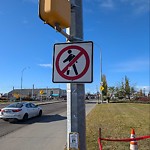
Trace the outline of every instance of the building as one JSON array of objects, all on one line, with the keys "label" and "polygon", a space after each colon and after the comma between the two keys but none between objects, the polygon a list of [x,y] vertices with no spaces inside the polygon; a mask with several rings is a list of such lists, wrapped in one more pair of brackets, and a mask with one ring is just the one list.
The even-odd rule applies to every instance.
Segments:
[{"label": "building", "polygon": [[41,99],[42,96],[42,99],[48,98],[50,99],[55,97],[59,98],[64,97],[66,97],[66,90],[65,90],[58,88],[42,88],[36,89],[32,88],[34,89],[14,89],[8,93],[8,97],[10,98],[13,97],[20,98],[20,96],[23,98]]}]

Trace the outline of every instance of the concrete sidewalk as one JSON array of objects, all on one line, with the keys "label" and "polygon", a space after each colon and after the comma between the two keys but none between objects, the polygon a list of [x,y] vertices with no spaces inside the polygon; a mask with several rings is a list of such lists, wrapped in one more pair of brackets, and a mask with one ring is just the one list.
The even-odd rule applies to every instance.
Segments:
[{"label": "concrete sidewalk", "polygon": [[[28,125],[20,129],[1,138],[0,139],[0,147],[4,150],[64,150],[64,149],[66,142],[67,121],[66,118],[66,112],[64,112],[58,115],[61,116],[62,119],[52,121],[44,120],[42,122],[38,122],[30,125]],[[88,103],[90,104],[86,104],[86,114],[87,114],[93,109],[96,104],[97,103]]]}]

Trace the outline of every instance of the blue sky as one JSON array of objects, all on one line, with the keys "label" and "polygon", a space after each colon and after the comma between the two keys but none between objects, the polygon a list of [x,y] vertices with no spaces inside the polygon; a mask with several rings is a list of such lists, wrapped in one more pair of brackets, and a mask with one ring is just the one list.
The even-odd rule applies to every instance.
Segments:
[{"label": "blue sky", "polygon": [[[130,85],[139,88],[148,90],[150,83],[150,70],[149,23],[149,16],[150,10],[149,5],[149,0],[83,0],[83,17],[84,41],[94,41],[94,64],[93,83],[85,84],[86,92],[96,92],[97,88],[99,89],[100,81],[100,48],[102,51],[102,60],[103,72],[106,76],[108,86],[117,86],[123,79],[126,75],[130,81]],[[0,17],[1,21],[0,26],[0,69],[0,93],[8,92],[14,88],[20,88],[21,84],[21,73],[24,68],[26,68],[23,72],[23,82],[22,84],[23,88],[31,88],[34,83],[35,88],[58,87],[66,89],[66,84],[52,83],[52,71],[53,45],[56,43],[62,43],[67,41],[64,37],[49,26],[44,24],[43,23],[38,16],[38,0],[6,0],[0,2]]]}]

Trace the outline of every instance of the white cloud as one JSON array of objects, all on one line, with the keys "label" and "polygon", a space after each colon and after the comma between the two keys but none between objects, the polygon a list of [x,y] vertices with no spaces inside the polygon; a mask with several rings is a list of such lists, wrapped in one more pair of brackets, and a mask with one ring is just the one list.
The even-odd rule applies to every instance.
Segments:
[{"label": "white cloud", "polygon": [[[93,1],[89,0],[86,0],[87,3],[89,3],[89,5],[101,6],[99,7],[102,8],[108,11],[109,10],[118,10],[119,7],[120,9],[121,4],[124,8],[124,6],[128,6],[129,8],[130,10],[131,8],[132,13],[137,14],[137,15],[145,13],[150,11],[150,0],[91,0]],[[86,12],[88,11],[92,12],[90,11],[95,11],[93,10],[86,10]]]},{"label": "white cloud", "polygon": [[52,68],[52,64],[39,64],[40,67],[51,68]]},{"label": "white cloud", "polygon": [[150,63],[149,65],[149,60],[133,60],[135,61],[131,60],[133,61],[123,62],[121,64],[121,62],[118,64],[113,67],[115,67],[114,71],[117,72],[137,72],[141,71],[148,70]]},{"label": "white cloud", "polygon": [[108,9],[110,9],[114,8],[115,4],[115,1],[113,0],[94,0],[90,1],[92,0],[88,0],[86,1],[92,4],[90,5],[94,4],[101,7]]},{"label": "white cloud", "polygon": [[139,90],[137,91],[142,90],[144,94],[145,91],[146,96],[150,91],[150,86],[136,86],[136,89]]},{"label": "white cloud", "polygon": [[133,12],[136,14],[139,14],[144,13],[150,11],[150,1],[148,0],[120,0],[121,2],[126,3],[133,8]]},{"label": "white cloud", "polygon": [[104,8],[113,9],[115,5],[113,4],[115,4],[113,0],[101,0],[103,1],[98,1],[100,2],[100,6]]}]

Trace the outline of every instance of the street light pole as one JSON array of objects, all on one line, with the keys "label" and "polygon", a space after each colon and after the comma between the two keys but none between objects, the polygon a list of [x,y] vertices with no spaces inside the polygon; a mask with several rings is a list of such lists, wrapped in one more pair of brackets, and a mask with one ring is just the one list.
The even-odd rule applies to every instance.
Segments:
[{"label": "street light pole", "polygon": [[[100,79],[101,83],[100,81],[100,87],[103,86],[102,75],[102,49],[100,49]],[[103,98],[102,89],[101,92],[101,103],[103,103]]]},{"label": "street light pole", "polygon": [[[23,68],[21,72],[21,89],[20,89],[20,101],[22,101],[22,83],[23,83],[23,73],[24,73],[24,71],[27,69],[27,67]],[[29,68],[29,67],[28,68]]]}]

